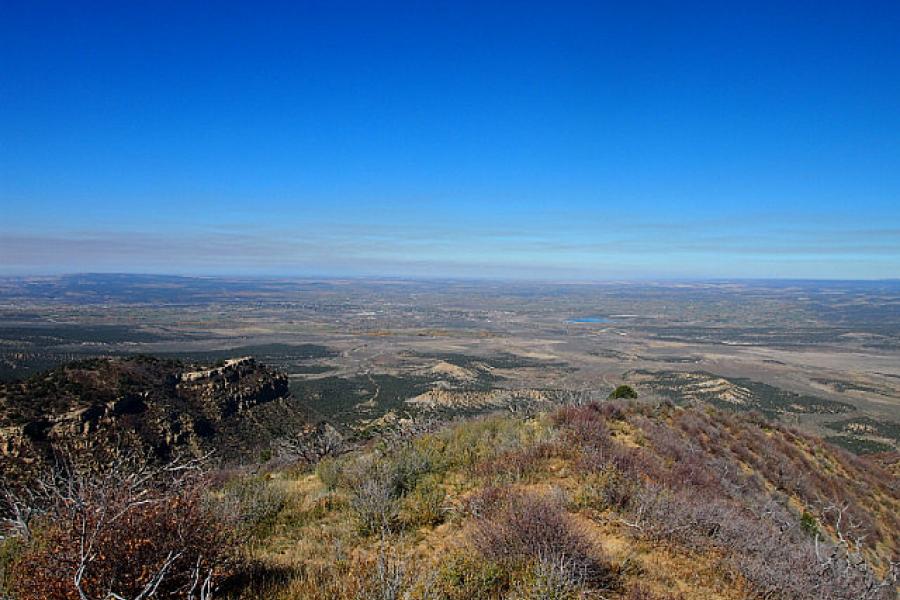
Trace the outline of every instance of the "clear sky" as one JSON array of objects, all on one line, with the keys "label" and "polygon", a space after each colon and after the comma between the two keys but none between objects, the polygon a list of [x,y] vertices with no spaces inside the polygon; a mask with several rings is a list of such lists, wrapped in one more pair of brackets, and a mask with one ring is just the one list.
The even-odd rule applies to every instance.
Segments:
[{"label": "clear sky", "polygon": [[21,274],[94,271],[282,275],[381,275],[570,278],[743,277],[900,278],[900,1],[688,2],[409,2],[110,2],[2,0],[0,7],[0,272]]}]

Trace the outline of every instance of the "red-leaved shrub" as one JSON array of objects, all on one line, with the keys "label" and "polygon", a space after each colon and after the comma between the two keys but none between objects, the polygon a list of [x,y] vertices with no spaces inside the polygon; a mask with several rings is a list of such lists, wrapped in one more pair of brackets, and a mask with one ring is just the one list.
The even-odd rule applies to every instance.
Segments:
[{"label": "red-leaved shrub", "polygon": [[204,472],[194,463],[186,463],[165,467],[135,466],[123,463],[113,465],[102,473],[83,472],[69,466],[38,482],[30,492],[30,520],[20,522],[20,532],[24,537],[24,549],[12,564],[10,580],[16,600],[72,600],[157,597],[208,598],[215,586],[231,569],[234,548],[227,520],[215,512],[208,498]]}]

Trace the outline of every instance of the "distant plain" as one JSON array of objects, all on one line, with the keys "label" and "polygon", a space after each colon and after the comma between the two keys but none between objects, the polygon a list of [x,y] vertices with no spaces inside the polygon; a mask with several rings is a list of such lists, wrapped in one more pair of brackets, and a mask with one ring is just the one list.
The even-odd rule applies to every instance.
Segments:
[{"label": "distant plain", "polygon": [[0,377],[7,380],[27,377],[66,361],[102,356],[150,354],[209,361],[248,354],[289,374],[292,389],[314,420],[325,420],[357,435],[422,416],[518,409],[573,397],[601,398],[619,383],[630,383],[641,396],[685,404],[705,403],[730,410],[753,411],[812,432],[859,453],[900,448],[900,282],[730,281],[681,282],[533,283],[445,280],[232,279],[118,275],[81,275],[56,277],[0,279]]}]

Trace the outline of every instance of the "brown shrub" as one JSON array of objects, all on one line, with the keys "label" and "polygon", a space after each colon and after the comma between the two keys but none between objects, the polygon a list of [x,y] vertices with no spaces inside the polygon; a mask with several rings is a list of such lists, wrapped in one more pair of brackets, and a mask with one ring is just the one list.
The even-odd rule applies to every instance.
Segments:
[{"label": "brown shrub", "polygon": [[486,518],[495,512],[502,503],[506,501],[509,494],[509,488],[489,485],[477,491],[463,501],[463,513],[477,519]]},{"label": "brown shrub", "polygon": [[660,486],[648,485],[634,499],[630,508],[633,528],[636,535],[653,540],[666,540],[691,549],[703,551],[707,546],[715,546],[726,553],[726,559],[762,597],[783,597],[810,600],[833,600],[889,599],[897,573],[895,568],[886,577],[879,577],[855,547],[822,539],[814,541],[799,526],[796,517],[780,504],[772,503],[765,507],[766,518],[728,502],[696,496],[684,491],[674,493]]},{"label": "brown shrub", "polygon": [[598,405],[595,405],[600,414],[608,420],[624,420],[628,406],[626,403],[618,401],[609,401]]},{"label": "brown shrub", "polygon": [[546,459],[561,455],[563,451],[559,444],[554,442],[543,442],[516,450],[504,452],[484,460],[474,466],[474,473],[478,476],[496,483],[503,483],[516,482],[529,479],[538,472]]},{"label": "brown shrub", "polygon": [[611,466],[603,471],[584,475],[583,482],[575,496],[575,500],[578,505],[599,510],[611,509],[617,511],[624,511],[630,504],[634,495],[639,489],[639,484],[633,479],[627,477]]},{"label": "brown shrub", "polygon": [[[895,479],[875,465],[826,445],[816,438],[766,422],[760,416],[743,416],[718,411],[636,405],[615,407],[589,406],[559,410],[554,420],[577,451],[575,466],[585,480],[575,499],[583,506],[615,509],[636,536],[651,540],[662,540],[696,550],[718,548],[734,571],[741,574],[760,594],[811,599],[889,598],[896,573],[896,542],[889,534],[900,526],[890,499],[897,498]],[[801,527],[801,517],[789,502],[795,497],[823,523],[827,539],[814,540]],[[624,420],[638,431],[639,448],[625,447],[608,434],[607,425],[612,419]],[[841,541],[832,515],[839,509],[843,522],[868,549],[864,552]],[[610,485],[609,473],[620,473],[629,486]],[[629,494],[609,494],[623,489]]]},{"label": "brown shrub", "polygon": [[398,526],[400,506],[392,485],[390,481],[380,477],[372,477],[362,482],[354,489],[350,499],[350,510],[356,524],[359,533],[366,536],[389,532]]},{"label": "brown shrub", "polygon": [[566,512],[561,502],[541,496],[509,492],[496,502],[491,510],[477,520],[472,537],[472,542],[481,556],[489,561],[508,565],[513,569],[526,567],[540,561],[564,565],[569,578],[576,584],[598,588],[609,587],[612,582],[612,571],[602,552]]},{"label": "brown shrub", "polygon": [[608,446],[611,442],[610,432],[606,424],[607,419],[604,415],[600,407],[605,405],[590,404],[585,406],[573,407],[563,407],[554,413],[552,420],[556,426],[563,428],[569,443],[575,446],[582,446],[603,447]]},{"label": "brown shrub", "polygon": [[683,600],[684,596],[680,594],[668,594],[662,595],[654,593],[648,588],[640,584],[634,584],[628,588],[623,600]]},{"label": "brown shrub", "polygon": [[158,468],[119,463],[102,473],[85,473],[68,466],[41,483],[32,499],[40,500],[33,507],[38,514],[24,526],[28,537],[25,548],[12,566],[11,589],[18,600],[72,600],[115,597],[134,598],[155,589],[157,595],[190,598],[209,592],[233,565],[234,547],[227,523],[213,512],[207,498],[205,474],[191,463]]}]

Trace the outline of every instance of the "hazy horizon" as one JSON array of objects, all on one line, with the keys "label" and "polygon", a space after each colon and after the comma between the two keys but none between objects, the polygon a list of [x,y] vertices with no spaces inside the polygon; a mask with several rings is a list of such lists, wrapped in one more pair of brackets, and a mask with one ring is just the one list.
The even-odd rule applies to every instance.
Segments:
[{"label": "hazy horizon", "polygon": [[857,279],[842,278],[828,279],[780,277],[765,278],[743,277],[656,277],[634,278],[542,278],[534,277],[526,278],[490,276],[405,275],[388,273],[374,274],[308,273],[223,273],[131,272],[111,271],[8,273],[0,271],[0,279],[52,279],[82,277],[112,278],[117,277],[130,278],[241,281],[246,282],[261,281],[320,281],[397,282],[423,283],[434,282],[535,284],[582,285],[605,285],[620,284],[627,285],[728,284],[732,283],[741,284],[858,284],[900,283],[900,277]]}]

